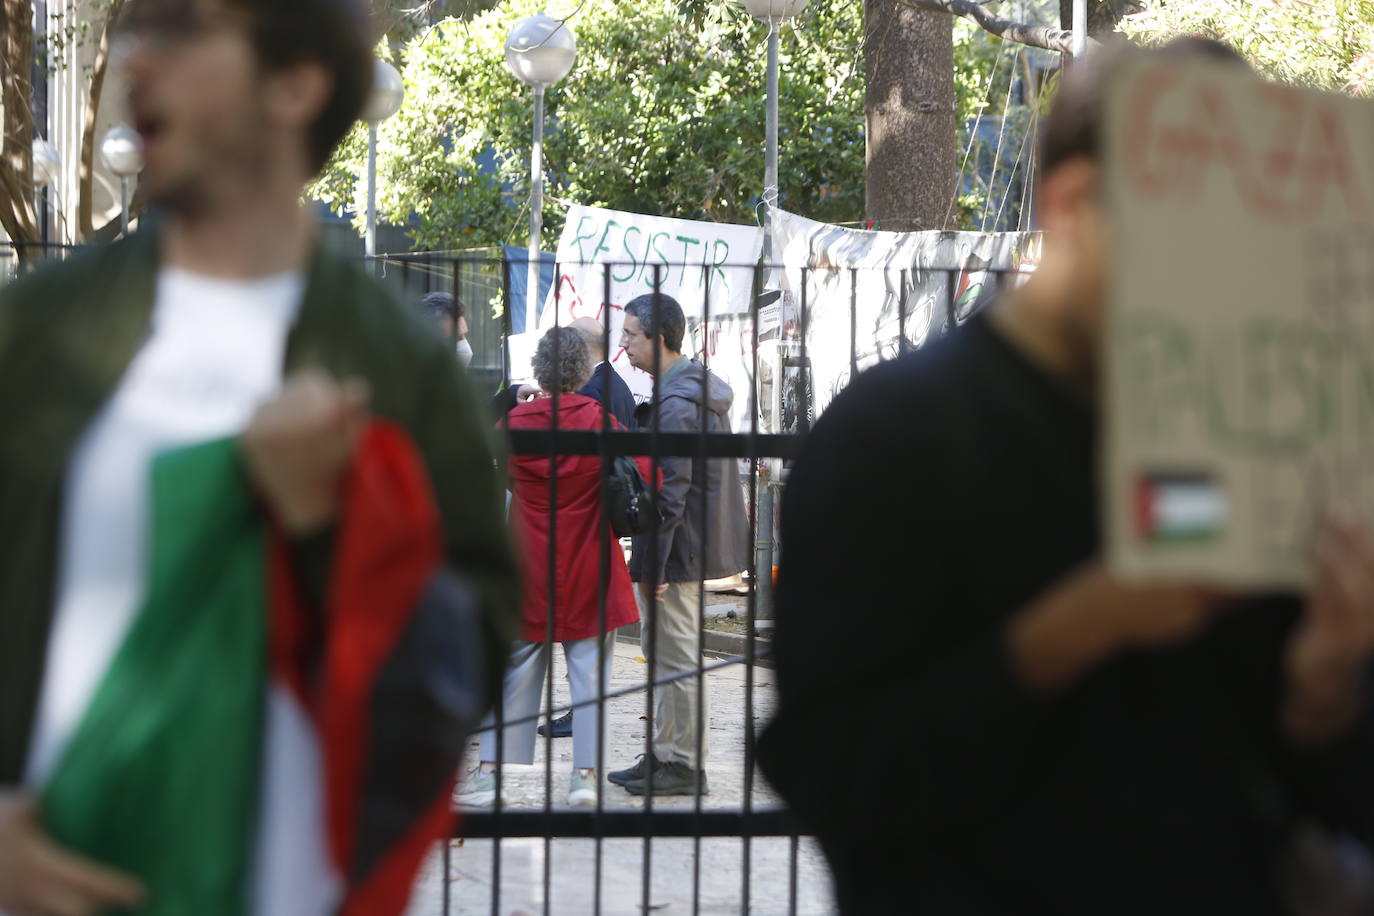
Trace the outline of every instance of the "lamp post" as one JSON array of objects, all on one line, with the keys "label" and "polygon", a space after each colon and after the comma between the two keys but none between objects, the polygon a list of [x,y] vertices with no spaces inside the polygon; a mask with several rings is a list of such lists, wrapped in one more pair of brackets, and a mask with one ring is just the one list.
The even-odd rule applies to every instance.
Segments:
[{"label": "lamp post", "polygon": [[[780,30],[783,22],[801,13],[809,0],[738,0],[750,14],[768,24],[765,171],[763,202],[770,215],[776,207],[779,194],[778,158],[779,108],[779,58]],[[772,624],[772,574],[775,550],[774,531],[774,487],[778,482],[779,462],[769,460],[758,493],[757,517],[758,521],[755,544],[755,622],[760,628]],[[763,256],[765,263],[771,259],[771,232],[765,234]]]},{"label": "lamp post", "polygon": [[1072,12],[1073,16],[1072,27],[1072,54],[1074,58],[1081,58],[1085,55],[1087,48],[1087,0],[1074,0]]},{"label": "lamp post", "polygon": [[[50,237],[46,225],[47,216],[49,209],[41,192],[53,185],[52,192],[56,194],[55,186],[60,177],[61,167],[61,157],[57,150],[45,139],[37,136],[32,144],[33,180],[35,195],[44,223],[44,242]],[[60,214],[60,208],[52,208],[54,212]]]},{"label": "lamp post", "polygon": [[33,171],[35,188],[41,189],[56,182],[60,174],[61,164],[60,154],[46,139],[36,138],[33,142]]},{"label": "lamp post", "polygon": [[143,166],[142,145],[141,139],[135,130],[125,125],[113,128],[104,135],[101,145],[101,154],[108,167],[121,181],[121,222],[122,234],[127,235],[129,227],[129,181],[141,172]]},{"label": "lamp post", "polygon": [[363,118],[369,125],[367,173],[367,199],[365,253],[369,259],[376,256],[377,209],[376,202],[377,140],[379,124],[397,113],[403,103],[405,91],[401,75],[393,66],[383,60],[375,60],[373,89],[363,112]]},{"label": "lamp post", "polygon": [[576,38],[565,22],[540,13],[522,19],[515,24],[508,36],[505,47],[506,60],[512,74],[534,90],[533,138],[531,157],[531,208],[526,300],[527,304],[536,302],[540,291],[540,251],[542,228],[543,183],[542,154],[544,119],[545,91],[565,78],[572,69],[576,58]]},{"label": "lamp post", "polygon": [[779,191],[778,162],[779,60],[780,27],[783,22],[801,13],[809,0],[739,0],[752,16],[768,23],[766,132],[764,204],[771,210],[775,207]]}]

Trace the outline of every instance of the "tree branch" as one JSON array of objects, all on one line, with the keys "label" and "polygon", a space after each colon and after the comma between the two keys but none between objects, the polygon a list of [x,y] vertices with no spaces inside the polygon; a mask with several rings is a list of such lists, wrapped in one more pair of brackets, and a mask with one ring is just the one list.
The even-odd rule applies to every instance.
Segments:
[{"label": "tree branch", "polygon": [[[1028,46],[1063,53],[1072,53],[1072,33],[1062,29],[1018,23],[1002,18],[983,4],[969,0],[890,0],[896,3],[914,8],[935,11],[970,19],[986,31],[1001,38]],[[1089,38],[1089,45],[1096,44],[1095,40]]]},{"label": "tree branch", "polygon": [[[34,199],[33,170],[33,125],[31,76],[33,63],[32,8],[25,0],[0,0],[0,95],[3,99],[3,129],[0,139],[0,192],[6,198],[0,206],[0,225],[15,243],[35,242],[39,240],[38,219]],[[25,256],[23,247],[18,254]]]},{"label": "tree branch", "polygon": [[83,240],[93,235],[95,228],[93,222],[93,208],[96,138],[99,112],[110,55],[111,28],[122,10],[125,0],[110,0],[101,31],[100,41],[92,68],[80,148],[77,226],[79,237]]}]

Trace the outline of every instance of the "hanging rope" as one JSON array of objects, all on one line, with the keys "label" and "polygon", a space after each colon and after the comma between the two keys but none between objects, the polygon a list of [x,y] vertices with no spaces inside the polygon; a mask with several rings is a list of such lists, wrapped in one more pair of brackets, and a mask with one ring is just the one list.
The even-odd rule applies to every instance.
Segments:
[{"label": "hanging rope", "polygon": [[963,158],[959,174],[956,181],[942,228],[950,229],[950,220],[960,195],[970,156],[973,146],[976,142],[983,114],[987,106],[986,97],[990,92],[1003,56],[1008,45],[1007,41],[999,40],[998,54],[990,71],[987,83],[979,97],[985,101],[980,104]]},{"label": "hanging rope", "polygon": [[[1035,175],[1036,142],[1032,140],[1030,147],[1030,154],[1023,184],[1021,207],[1018,214],[1017,231],[1027,231],[1029,224],[1030,207],[1033,202]],[[1033,113],[1029,136],[1037,137],[1037,132],[1039,112],[1038,107]]]},{"label": "hanging rope", "polygon": [[[1015,180],[1027,151],[1032,144],[1032,139],[1035,135],[1035,128],[1038,112],[1033,110],[1024,135],[1010,176],[991,229],[996,232],[1001,224],[1007,202],[1012,192],[1012,185]],[[1022,197],[1024,197],[1024,185],[1030,181],[1029,176],[1024,176],[1023,181]]]},{"label": "hanging rope", "polygon": [[984,210],[980,224],[980,231],[987,232],[987,220],[991,210],[992,196],[995,190],[998,171],[1001,163],[1001,153],[1007,125],[1007,112],[1010,106],[1011,97],[1016,82],[1013,76],[1016,67],[1013,62],[1012,74],[1009,74],[1007,95],[1004,102],[993,163],[993,170],[988,185],[988,194],[985,199]]}]

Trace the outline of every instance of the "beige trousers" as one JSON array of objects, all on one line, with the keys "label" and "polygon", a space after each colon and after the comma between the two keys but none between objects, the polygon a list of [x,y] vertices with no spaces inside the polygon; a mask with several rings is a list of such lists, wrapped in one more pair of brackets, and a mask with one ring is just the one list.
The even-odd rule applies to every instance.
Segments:
[{"label": "beige trousers", "polygon": [[[670,583],[663,596],[653,602],[653,608],[647,607],[643,587],[636,583],[635,589],[641,615],[641,648],[654,682],[697,670],[701,667],[701,582]],[[654,686],[654,754],[661,761],[679,761],[699,769],[697,741],[700,734],[701,761],[706,758],[709,727],[709,696],[705,679],[690,676],[662,686]],[[698,696],[702,705],[700,720],[703,727],[698,731]]]}]

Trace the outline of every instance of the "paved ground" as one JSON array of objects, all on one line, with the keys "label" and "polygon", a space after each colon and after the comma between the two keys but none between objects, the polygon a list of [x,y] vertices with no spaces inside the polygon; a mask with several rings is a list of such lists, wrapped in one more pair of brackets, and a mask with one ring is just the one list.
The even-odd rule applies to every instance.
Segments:
[{"label": "paved ground", "polygon": [[[479,841],[452,845],[449,874],[445,876],[438,850],[424,868],[407,916],[475,914],[535,916],[546,912],[579,916],[596,913],[597,850],[594,840],[504,840],[500,845],[500,896],[493,904],[493,842]],[[742,839],[681,840],[654,840],[650,852],[652,880],[648,906],[657,913],[785,914],[791,911],[793,841],[783,838],[752,841],[748,907],[745,903]],[[711,692],[710,751],[707,765],[711,794],[703,799],[703,809],[740,809],[744,800],[744,734],[747,714],[759,725],[768,720],[774,703],[773,672],[757,667],[752,711],[747,710],[745,668],[740,664],[707,674]],[[643,913],[642,868],[645,849],[643,840],[606,840],[601,848],[601,912],[609,916]],[[609,701],[609,768],[629,765],[643,749],[645,702],[643,691]],[[819,916],[834,912],[827,871],[813,840],[796,843],[796,913]],[[533,767],[507,767],[505,779],[513,808],[544,808],[545,743],[539,741]],[[618,643],[611,690],[644,684],[647,669],[635,644]],[[556,739],[553,744],[553,806],[565,804],[571,767],[571,739]],[[606,809],[642,810],[643,802],[612,786],[602,788]],[[759,777],[751,795],[756,809],[776,806],[779,800]],[[555,654],[555,703],[568,702],[559,649]],[[655,807],[693,810],[693,798],[656,799]],[[443,902],[445,880],[451,905],[445,914]]]}]

